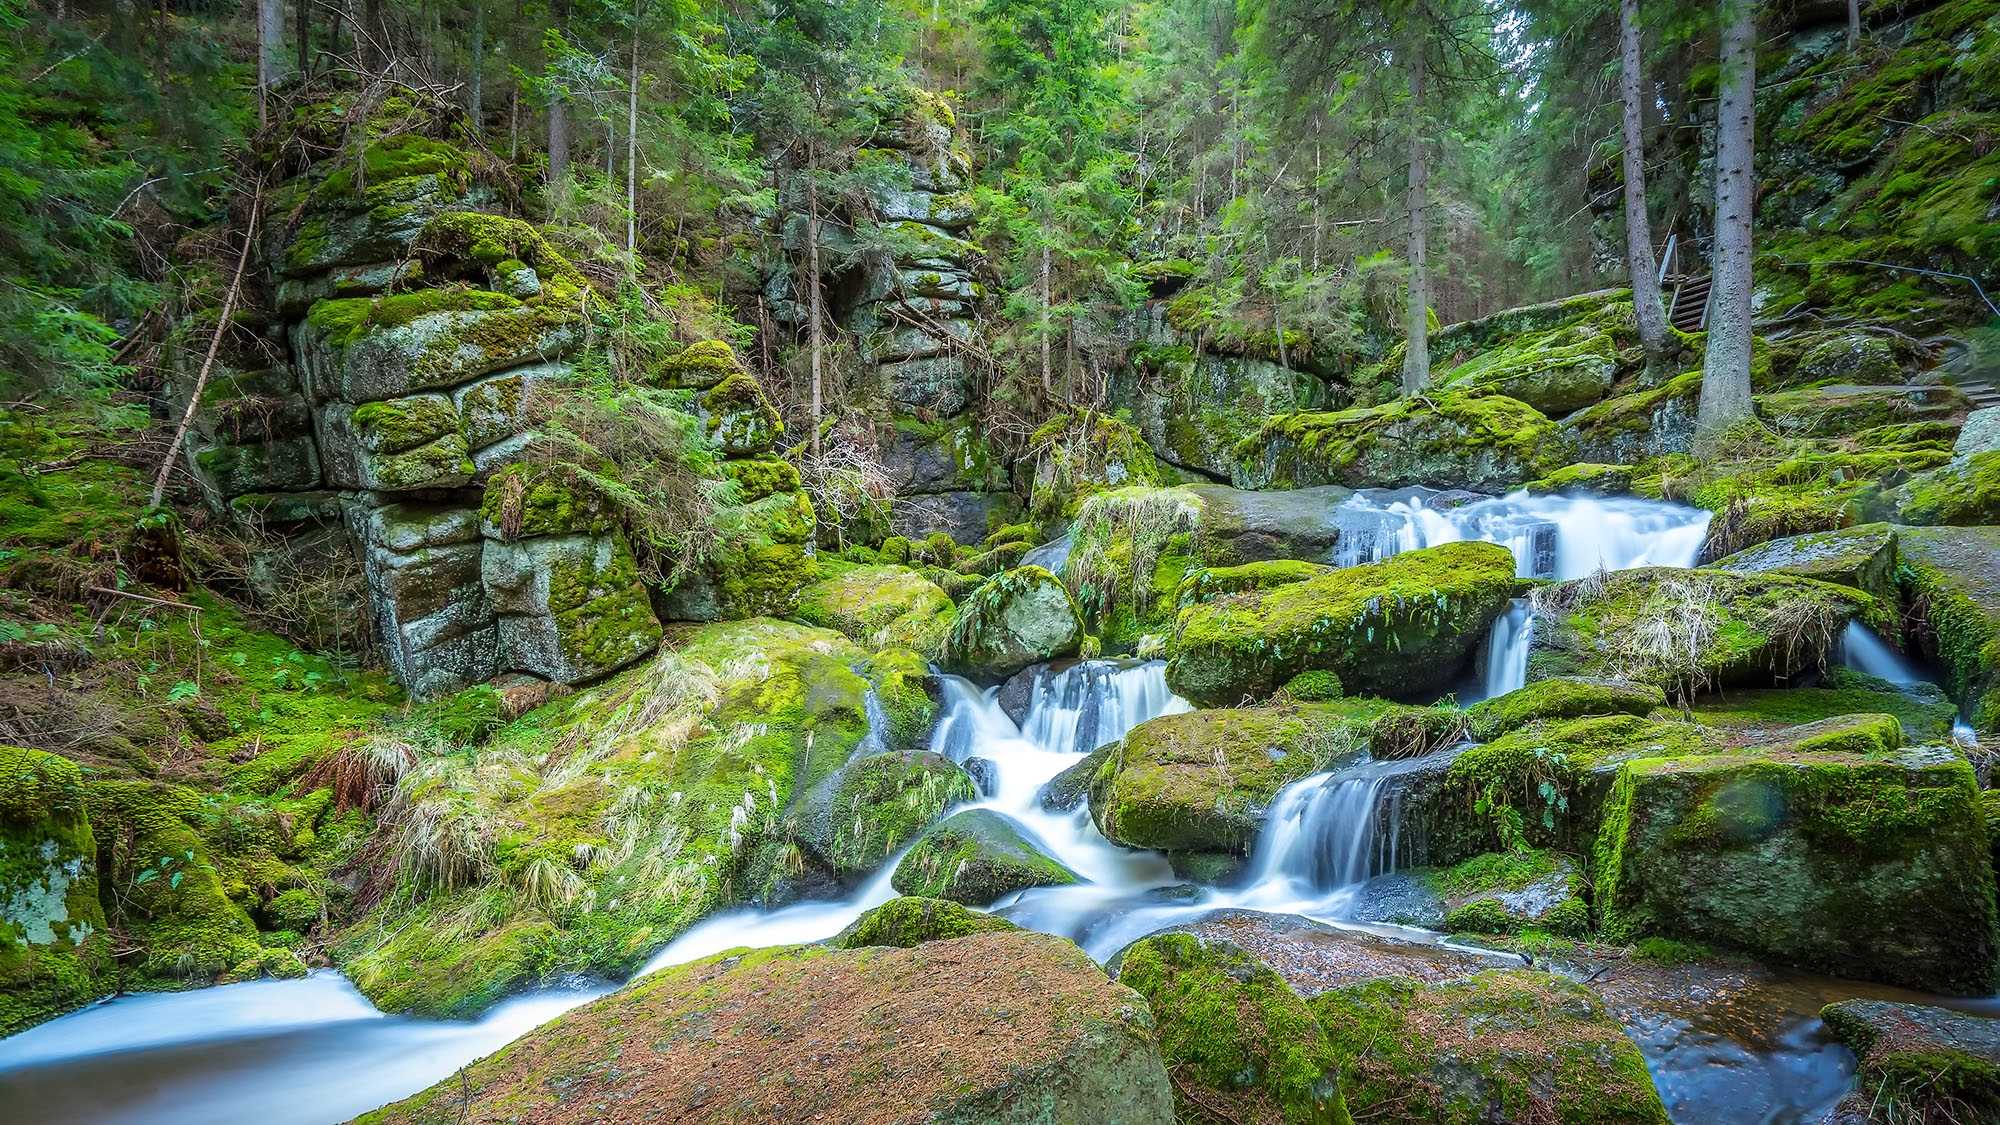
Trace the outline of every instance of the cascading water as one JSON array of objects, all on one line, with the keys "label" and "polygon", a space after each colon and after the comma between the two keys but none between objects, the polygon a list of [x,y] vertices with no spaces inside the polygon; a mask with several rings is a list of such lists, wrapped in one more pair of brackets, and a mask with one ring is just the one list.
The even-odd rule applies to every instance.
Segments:
[{"label": "cascading water", "polygon": [[1528,659],[1534,633],[1534,618],[1531,599],[1517,598],[1512,601],[1509,608],[1492,626],[1485,656],[1485,673],[1482,698],[1491,699],[1525,686]]},{"label": "cascading water", "polygon": [[1346,567],[1376,561],[1403,551],[1463,540],[1482,540],[1507,546],[1515,555],[1519,576],[1564,579],[1581,578],[1599,569],[1616,570],[1645,566],[1689,567],[1697,561],[1711,515],[1704,510],[1638,499],[1579,496],[1534,496],[1522,491],[1435,511],[1427,502],[1437,494],[1425,489],[1365,490],[1344,501],[1334,513],[1342,534],[1331,561]]},{"label": "cascading water", "polygon": [[1910,661],[1892,648],[1871,630],[1858,622],[1850,621],[1843,634],[1842,643],[1843,662],[1846,667],[1897,685],[1905,685],[1923,682],[1929,679]]}]

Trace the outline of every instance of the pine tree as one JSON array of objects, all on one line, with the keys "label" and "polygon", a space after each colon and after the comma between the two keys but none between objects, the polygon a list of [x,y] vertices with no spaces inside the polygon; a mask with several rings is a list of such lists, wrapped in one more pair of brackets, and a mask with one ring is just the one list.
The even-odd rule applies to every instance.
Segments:
[{"label": "pine tree", "polygon": [[1728,427],[1751,416],[1754,167],[1756,27],[1751,0],[1723,0],[1720,13],[1720,86],[1715,161],[1715,254],[1707,348],[1697,415],[1697,438],[1709,445]]}]

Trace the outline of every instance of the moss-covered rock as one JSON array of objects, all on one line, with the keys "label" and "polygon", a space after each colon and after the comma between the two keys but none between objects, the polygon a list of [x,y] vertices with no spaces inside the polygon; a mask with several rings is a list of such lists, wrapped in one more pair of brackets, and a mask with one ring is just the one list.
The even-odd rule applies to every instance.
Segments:
[{"label": "moss-covered rock", "polygon": [[1554,439],[1556,425],[1533,407],[1504,395],[1464,392],[1441,393],[1330,414],[1296,414],[1273,417],[1236,447],[1240,465],[1233,484],[1260,489],[1336,484],[1352,488],[1418,485],[1497,492],[1541,476],[1562,464]]},{"label": "moss-covered rock", "polygon": [[[360,1118],[371,1125],[454,1125],[464,1114],[562,1116],[585,1104],[626,1119],[694,1104],[705,1119],[768,1120],[808,1112],[844,1121],[993,1123],[1033,1121],[1054,1125],[1168,1125],[1174,1120],[1172,1093],[1147,1008],[1130,988],[1110,982],[1079,948],[1064,939],[1023,931],[976,934],[902,949],[793,946],[728,953],[658,972],[553,1021],[424,1093]],[[927,1046],[913,1055],[916,1034]]]},{"label": "moss-covered rock", "polygon": [[699,401],[709,438],[723,454],[735,457],[755,456],[769,452],[783,432],[783,424],[758,381],[745,372],[738,371],[729,375],[704,394]]},{"label": "moss-covered rock", "polygon": [[1825,1006],[1820,1014],[1831,1034],[1858,1057],[1859,1088],[1839,1106],[1856,1121],[1987,1121],[2000,1119],[2000,1021],[1947,1009],[1881,1000],[1853,999]]},{"label": "moss-covered rock", "polygon": [[755,616],[793,617],[803,591],[819,577],[819,563],[814,542],[818,516],[804,492],[780,492],[753,503],[726,506],[718,512],[716,522],[718,537],[715,548],[694,573],[685,577],[658,602],[663,620],[716,621]]},{"label": "moss-covered rock", "polygon": [[944,899],[904,896],[895,899],[862,915],[827,943],[835,948],[854,949],[875,946],[909,948],[928,942],[958,938],[981,933],[1015,931],[1020,928],[1005,919]]},{"label": "moss-covered rock", "polygon": [[98,898],[97,845],[88,816],[81,772],[75,762],[46,752],[0,746],[0,1036],[10,1035],[84,1005],[115,989],[111,944]]},{"label": "moss-covered rock", "polygon": [[2000,733],[2000,527],[1970,528],[1902,528],[1899,537],[1900,579],[1907,601],[1914,607],[1919,648],[1942,665],[1948,674],[1946,686],[1976,730],[1984,734]]},{"label": "moss-covered rock", "polygon": [[1483,353],[1442,375],[1448,385],[1481,387],[1522,402],[1553,418],[1596,404],[1609,393],[1618,371],[1617,354],[1612,337],[1594,325],[1582,324],[1566,331],[1528,336],[1500,348]]},{"label": "moss-covered rock", "polygon": [[2000,525],[2000,451],[1988,451],[1911,478],[1896,494],[1897,519],[1905,523],[1924,525]]},{"label": "moss-covered rock", "polygon": [[744,372],[744,367],[731,346],[723,340],[705,340],[692,343],[663,362],[652,380],[658,385],[672,389],[708,390],[732,376]]},{"label": "moss-covered rock", "polygon": [[1855,979],[1873,979],[1931,991],[1982,993],[1992,990],[2000,957],[1986,828],[1971,767],[1951,751],[1931,748],[1876,755],[1783,749],[1732,754],[1645,758],[1626,764],[1607,805],[1595,850],[1593,883],[1604,932],[1617,941],[1653,934],[1717,942],[1767,958]]},{"label": "moss-covered rock", "polygon": [[1040,566],[1027,566],[999,574],[980,585],[960,605],[940,653],[940,664],[947,670],[988,682],[1000,680],[1034,663],[1076,652],[1084,633],[1077,604],[1060,581]]},{"label": "moss-covered rock", "polygon": [[1651,684],[1678,696],[1710,688],[1766,687],[1825,669],[1830,651],[1851,619],[1881,616],[1883,608],[1868,595],[1847,587],[1789,575],[1641,568],[1562,583],[1537,591],[1538,618],[1529,658],[1529,678],[1536,681],[1562,675],[1606,677]]},{"label": "moss-covered rock", "polygon": [[1695,721],[1761,737],[1785,728],[1843,717],[1889,715],[1900,721],[1903,744],[1948,743],[1957,708],[1934,685],[1916,684],[1897,687],[1881,681],[1862,683],[1863,677],[1845,673],[1831,676],[1818,688],[1739,690],[1697,697],[1689,703],[1689,714]]},{"label": "moss-covered rock", "polygon": [[1590,910],[1583,897],[1584,875],[1568,858],[1550,851],[1523,848],[1501,853],[1487,853],[1454,866],[1425,873],[1424,880],[1440,897],[1443,929],[1456,933],[1510,934],[1537,929],[1564,938],[1584,938],[1591,928]]},{"label": "moss-covered rock", "polygon": [[1467,710],[1468,732],[1479,741],[1489,741],[1536,720],[1566,720],[1592,716],[1622,714],[1644,716],[1665,704],[1665,694],[1658,687],[1621,680],[1592,679],[1583,677],[1554,677],[1477,704]]},{"label": "moss-covered rock", "polygon": [[823,563],[819,580],[801,591],[797,616],[807,623],[838,629],[858,641],[874,647],[903,647],[929,655],[936,654],[953,622],[956,608],[944,591],[913,570],[895,565],[836,567]]},{"label": "moss-covered rock", "polygon": [[1566,461],[1610,465],[1633,465],[1664,454],[1686,453],[1691,445],[1700,389],[1700,371],[1686,373],[1659,385],[1614,396],[1564,418],[1552,444],[1561,447]]},{"label": "moss-covered rock", "polygon": [[1144,997],[1158,1024],[1162,1057],[1175,1079],[1177,1119],[1184,1123],[1229,1123],[1250,1119],[1333,1125],[1348,1125],[1352,1121],[1339,1087],[1339,1067],[1332,1048],[1307,1006],[1277,973],[1235,945],[1186,933],[1166,933],[1145,938],[1124,948],[1118,956],[1118,979]]},{"label": "moss-covered rock", "polygon": [[1632,466],[1583,463],[1565,466],[1527,485],[1528,491],[1537,495],[1553,494],[1570,495],[1614,496],[1632,493],[1635,472]]},{"label": "moss-covered rock", "polygon": [[1563,1125],[1662,1125],[1669,1120],[1640,1054],[1596,996],[1582,985],[1545,973],[1495,970],[1429,984],[1403,977],[1389,977],[1323,992],[1310,1000],[1311,1009],[1332,1042],[1342,1068],[1342,1090],[1356,1119],[1473,1125],[1494,1120],[1559,1122]]},{"label": "moss-covered rock", "polygon": [[[1227,704],[1267,695],[1301,672],[1316,668],[1335,672],[1350,693],[1377,695],[1415,695],[1453,680],[1486,629],[1506,606],[1513,592],[1515,563],[1508,549],[1493,544],[1466,542],[1407,552],[1378,563],[1345,569],[1323,568],[1307,580],[1228,594],[1184,608],[1176,624],[1173,658],[1166,675],[1175,692],[1200,704]],[[1236,568],[1246,572],[1286,566],[1278,562]]]},{"label": "moss-covered rock", "polygon": [[1872,524],[1769,541],[1725,557],[1711,565],[1716,569],[1757,573],[1772,572],[1790,574],[1847,586],[1864,591],[1890,605],[1897,599],[1895,530],[1887,523]]},{"label": "moss-covered rock", "polygon": [[1076,883],[1076,874],[1041,851],[1008,817],[989,809],[975,808],[957,813],[930,828],[897,866],[891,882],[903,894],[942,898],[981,907],[1007,894],[1028,888]]},{"label": "moss-covered rock", "polygon": [[843,767],[827,784],[823,807],[817,793],[809,795],[797,813],[799,837],[838,875],[869,873],[901,847],[917,837],[951,805],[972,800],[977,795],[966,771],[942,755],[923,751],[891,752],[873,755]]}]

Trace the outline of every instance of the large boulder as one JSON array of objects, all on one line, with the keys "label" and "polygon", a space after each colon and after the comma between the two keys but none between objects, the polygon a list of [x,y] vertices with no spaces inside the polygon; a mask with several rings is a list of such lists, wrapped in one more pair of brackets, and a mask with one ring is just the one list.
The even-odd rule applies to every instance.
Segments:
[{"label": "large boulder", "polygon": [[1946,685],[1975,729],[1984,734],[2000,733],[2000,527],[1901,528],[1899,544],[1902,583],[1909,603],[1919,608],[1917,638],[1924,651],[1944,667],[1948,675]]},{"label": "large boulder", "polygon": [[844,875],[871,872],[899,848],[917,837],[951,805],[975,798],[972,780],[961,767],[939,754],[923,751],[890,752],[871,755],[843,766],[804,797],[796,818],[799,840],[835,872]]},{"label": "large boulder", "polygon": [[2000,451],[1986,451],[1912,478],[1897,491],[1898,519],[1905,523],[1928,525],[1992,525],[2000,522]]},{"label": "large boulder", "polygon": [[973,808],[955,814],[931,827],[899,863],[892,877],[892,885],[903,894],[942,898],[974,906],[983,906],[1005,895],[1027,888],[1070,884],[1079,881],[1075,873],[1047,854],[1008,817],[987,808]]},{"label": "large boulder", "polygon": [[1060,581],[1044,568],[1026,565],[994,576],[978,587],[961,604],[940,652],[940,665],[949,671],[987,682],[1002,680],[1033,663],[1076,653],[1084,632],[1077,603]]},{"label": "large boulder", "polygon": [[819,580],[801,591],[797,616],[808,623],[836,629],[865,644],[876,647],[900,647],[935,655],[952,623],[955,607],[944,591],[917,572],[901,566],[838,567],[823,561]]},{"label": "large boulder", "polygon": [[1234,568],[1223,584],[1210,581],[1205,588],[1219,592],[1184,607],[1176,626],[1175,655],[1167,670],[1168,683],[1181,696],[1203,705],[1235,704],[1245,697],[1264,697],[1304,671],[1333,671],[1350,693],[1401,697],[1423,693],[1453,681],[1487,629],[1506,606],[1514,589],[1515,560],[1505,547],[1481,542],[1462,542],[1402,553],[1382,562],[1351,568],[1300,568],[1300,564],[1263,563]]},{"label": "large boulder", "polygon": [[1656,933],[1721,943],[1758,956],[1852,979],[1877,980],[1929,991],[1989,994],[2000,965],[1991,858],[1974,773],[1963,757],[1939,747],[1866,754],[1796,745],[1748,752],[1640,759],[1626,764],[1606,806],[1595,852],[1594,887],[1603,930],[1616,941]]},{"label": "large boulder", "polygon": [[558,1123],[667,1116],[689,1123],[794,1120],[979,1125],[1172,1125],[1172,1092],[1147,1008],[1130,988],[1114,983],[1072,942],[1042,934],[1014,931],[977,934],[900,949],[791,946],[728,953],[661,971],[557,1019],[420,1094],[360,1118],[370,1125],[454,1125],[464,1119]]},{"label": "large boulder", "polygon": [[97,851],[82,790],[82,773],[74,761],[41,751],[0,746],[0,1038],[86,1005],[115,987],[111,944],[98,896]]},{"label": "large boulder", "polygon": [[1304,1001],[1271,969],[1234,944],[1187,933],[1167,933],[1144,938],[1126,947],[1117,957],[1118,979],[1144,997],[1158,1025],[1163,1060],[1174,1076],[1178,1120],[1185,1123],[1279,1120],[1317,1125],[1348,1125],[1351,1121],[1339,1087],[1339,1066],[1332,1047]]},{"label": "large boulder", "polygon": [[1841,1122],[2000,1121],[2000,1020],[1934,1007],[1888,1001],[1855,999],[1828,1005],[1820,1013],[1829,1031],[1858,1057],[1859,1088],[1840,1103]]},{"label": "large boulder", "polygon": [[1335,484],[1351,488],[1424,486],[1498,492],[1540,477],[1564,463],[1557,447],[1555,424],[1528,404],[1503,395],[1449,391],[1329,414],[1294,414],[1272,417],[1236,447],[1239,463],[1232,482],[1240,487],[1263,489]]},{"label": "large boulder", "polygon": [[1553,851],[1520,848],[1478,856],[1449,868],[1424,872],[1423,880],[1438,897],[1437,921],[1429,923],[1452,933],[1510,934],[1526,930],[1540,930],[1565,938],[1585,938],[1591,929],[1591,915],[1583,896],[1585,881],[1583,873],[1570,859]]},{"label": "large boulder", "polygon": [[1771,540],[1720,559],[1711,565],[1716,569],[1756,573],[1784,573],[1857,588],[1892,605],[1897,597],[1896,532],[1888,523],[1874,523],[1837,530]]},{"label": "large boulder", "polygon": [[796,613],[802,592],[819,577],[818,562],[815,556],[816,511],[803,491],[776,492],[754,502],[726,506],[717,513],[717,545],[706,560],[658,600],[662,617],[670,620],[715,621],[754,616],[790,616]]},{"label": "large boulder", "polygon": [[1872,597],[1848,587],[1776,573],[1754,574],[1715,570],[1692,571],[1654,567],[1594,575],[1537,591],[1538,616],[1529,658],[1530,681],[1565,675],[1604,677],[1651,684],[1678,696],[1715,688],[1780,686],[1826,667],[1829,653],[1855,615],[1876,616],[1883,611]]},{"label": "large boulder", "polygon": [[1565,332],[1531,336],[1480,355],[1442,375],[1450,386],[1477,386],[1520,401],[1552,418],[1596,404],[1609,393],[1619,368],[1613,337],[1592,325],[1580,325]]}]

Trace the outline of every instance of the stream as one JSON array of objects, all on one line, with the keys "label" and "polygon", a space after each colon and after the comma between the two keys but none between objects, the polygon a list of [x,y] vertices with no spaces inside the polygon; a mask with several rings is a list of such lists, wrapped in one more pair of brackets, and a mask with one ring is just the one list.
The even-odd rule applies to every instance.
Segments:
[{"label": "stream", "polygon": [[[0,1041],[0,1113],[9,1123],[253,1121],[273,1125],[335,1123],[420,1090],[547,1020],[612,989],[599,981],[512,997],[475,1022],[424,1021],[379,1013],[336,972],[321,971],[299,981],[263,981],[182,993],[119,997]],[[998,690],[944,676],[945,708],[931,747],[954,760],[985,759],[991,788],[975,803],[1005,815],[1084,881],[1009,895],[990,909],[1022,925],[1074,939],[1100,962],[1148,932],[1227,906],[1298,915],[1427,943],[1446,940],[1429,931],[1353,921],[1356,897],[1370,878],[1397,870],[1402,843],[1377,806],[1396,799],[1398,778],[1430,760],[1346,760],[1280,791],[1241,877],[1227,887],[1180,880],[1162,855],[1116,847],[1099,834],[1086,809],[1050,810],[1039,797],[1050,778],[1147,719],[1190,708],[1166,687],[1163,662],[1089,661],[1038,673],[1020,725],[999,705]],[[1911,997],[1892,989],[1792,976],[1677,971],[1681,976],[1608,985],[1605,999],[1638,1043],[1676,1123],[1783,1125],[1812,1121],[1844,1092],[1853,1071],[1853,1056],[1827,1038],[1816,1014],[1821,1003],[1857,995]],[[1357,495],[1339,508],[1343,564],[1455,539],[1484,539],[1512,546],[1524,577],[1575,578],[1600,568],[1693,565],[1706,530],[1707,513],[1641,500],[1510,496],[1434,511],[1421,491]],[[658,952],[640,975],[732,948],[821,941],[896,894],[888,881],[900,856],[843,899],[713,915]],[[1530,604],[1520,598],[1496,625],[1462,701],[1521,687],[1534,623]],[[1921,675],[1858,625],[1843,645],[1850,665],[1900,683]]]}]

